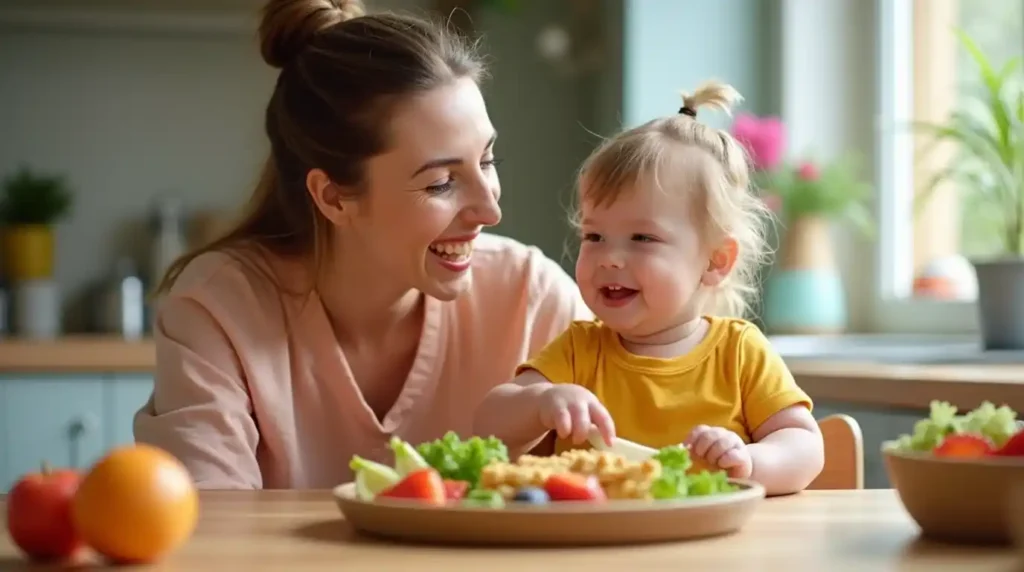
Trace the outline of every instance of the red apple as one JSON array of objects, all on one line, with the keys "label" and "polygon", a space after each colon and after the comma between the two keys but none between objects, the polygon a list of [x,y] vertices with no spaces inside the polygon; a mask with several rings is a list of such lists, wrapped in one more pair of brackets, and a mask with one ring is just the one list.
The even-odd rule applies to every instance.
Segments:
[{"label": "red apple", "polygon": [[24,475],[10,490],[7,499],[7,525],[12,541],[29,557],[36,560],[60,560],[72,557],[84,544],[73,524],[71,505],[81,478],[78,472],[66,469],[50,470],[45,464],[41,472]]}]

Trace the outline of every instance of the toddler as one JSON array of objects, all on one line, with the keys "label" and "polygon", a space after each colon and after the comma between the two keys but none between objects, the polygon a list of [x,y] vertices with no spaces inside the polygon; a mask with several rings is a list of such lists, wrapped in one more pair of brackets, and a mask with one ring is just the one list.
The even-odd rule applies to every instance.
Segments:
[{"label": "toddler", "polygon": [[515,379],[490,391],[477,413],[476,433],[499,436],[515,452],[549,453],[583,445],[594,426],[608,443],[616,436],[656,448],[683,442],[690,450],[695,470],[721,468],[734,478],[750,478],[763,484],[771,495],[803,490],[822,470],[824,453],[820,431],[811,413],[812,404],[758,328],[741,318],[746,311],[756,267],[767,251],[763,234],[765,207],[750,189],[745,150],[726,132],[705,125],[696,118],[703,107],[728,111],[741,97],[731,86],[710,82],[684,97],[679,114],[654,120],[605,141],[584,163],[578,181],[578,209],[574,221],[582,238],[575,277],[586,303],[598,319],[577,322],[517,370]]}]

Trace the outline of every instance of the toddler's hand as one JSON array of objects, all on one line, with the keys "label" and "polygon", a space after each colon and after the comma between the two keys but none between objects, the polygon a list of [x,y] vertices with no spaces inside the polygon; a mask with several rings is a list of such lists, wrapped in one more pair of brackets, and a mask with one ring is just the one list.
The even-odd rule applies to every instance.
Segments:
[{"label": "toddler's hand", "polygon": [[710,465],[726,470],[729,476],[733,478],[749,478],[752,473],[752,460],[746,445],[737,434],[722,427],[711,427],[704,425],[698,425],[691,432],[684,444],[689,447],[691,454],[702,459]]},{"label": "toddler's hand", "polygon": [[559,438],[571,438],[572,443],[578,445],[587,441],[592,425],[596,427],[609,446],[615,435],[614,424],[608,411],[592,392],[580,386],[569,384],[557,384],[540,394],[539,412],[540,420],[544,427],[556,431]]}]

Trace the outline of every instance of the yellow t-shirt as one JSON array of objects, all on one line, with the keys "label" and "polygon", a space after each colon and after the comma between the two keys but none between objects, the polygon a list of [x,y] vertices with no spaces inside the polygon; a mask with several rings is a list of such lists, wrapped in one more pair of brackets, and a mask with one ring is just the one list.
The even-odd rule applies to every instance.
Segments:
[{"label": "yellow t-shirt", "polygon": [[[781,358],[756,326],[742,319],[706,317],[710,325],[706,336],[691,352],[676,358],[662,359],[631,354],[622,344],[617,334],[597,321],[577,321],[530,360],[518,367],[517,372],[532,368],[554,383],[572,383],[588,388],[606,406],[615,422],[617,436],[655,448],[681,443],[698,424],[723,427],[738,434],[747,443],[751,443],[751,434],[767,419],[784,408],[799,404],[812,408],[811,399],[797,384]],[[556,451],[572,447],[567,443],[558,442]],[[694,471],[702,468],[695,462]]]}]

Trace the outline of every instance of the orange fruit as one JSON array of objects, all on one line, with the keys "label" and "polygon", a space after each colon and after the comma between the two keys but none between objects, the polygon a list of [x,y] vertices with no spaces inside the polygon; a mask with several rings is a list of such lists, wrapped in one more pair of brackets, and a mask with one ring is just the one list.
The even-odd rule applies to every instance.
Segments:
[{"label": "orange fruit", "polygon": [[112,561],[126,563],[142,563],[155,561],[180,546],[190,537],[196,526],[199,507],[198,495],[193,481],[185,466],[167,452],[152,446],[138,444],[118,448],[110,452],[90,469],[80,484],[73,502],[73,516],[75,524],[86,543],[98,553]]}]

